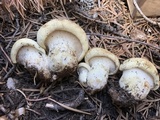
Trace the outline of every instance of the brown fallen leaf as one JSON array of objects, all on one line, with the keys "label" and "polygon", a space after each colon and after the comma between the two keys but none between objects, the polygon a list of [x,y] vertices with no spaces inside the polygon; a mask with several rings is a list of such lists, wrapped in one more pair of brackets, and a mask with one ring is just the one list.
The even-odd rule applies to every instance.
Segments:
[{"label": "brown fallen leaf", "polygon": [[147,40],[147,35],[142,31],[136,28],[132,30],[130,34],[131,38],[137,40],[143,40],[141,41],[146,40]]}]

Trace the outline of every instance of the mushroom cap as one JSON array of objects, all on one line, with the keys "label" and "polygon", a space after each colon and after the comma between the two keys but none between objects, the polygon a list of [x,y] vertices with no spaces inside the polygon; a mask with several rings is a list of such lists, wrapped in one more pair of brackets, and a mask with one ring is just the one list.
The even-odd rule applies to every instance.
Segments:
[{"label": "mushroom cap", "polygon": [[90,66],[87,64],[83,62],[78,64],[78,68],[77,69],[79,73],[79,69],[82,68],[86,69],[86,70],[90,71]]},{"label": "mushroom cap", "polygon": [[[63,32],[71,34],[73,34],[69,36],[69,37],[73,36],[74,38],[72,39],[76,39],[75,38],[79,40],[78,43],[74,43],[75,47],[74,46],[75,50],[75,51],[79,51],[75,53],[77,53],[78,61],[81,61],[88,50],[88,42],[87,37],[84,31],[80,26],[73,22],[69,20],[63,19],[64,20],[54,19],[50,21],[45,24],[38,30],[37,35],[37,41],[39,45],[45,49],[47,48],[46,43],[46,41],[50,36],[53,32],[57,31],[61,31],[60,35]],[[76,44],[80,43],[81,48],[76,47],[79,46]],[[62,38],[65,39],[65,38],[66,37]],[[73,47],[72,44],[71,47]]]},{"label": "mushroom cap", "polygon": [[17,58],[16,60],[18,52],[22,47],[27,46],[32,46],[38,50],[39,51],[45,54],[45,50],[38,45],[37,42],[34,41],[34,40],[27,38],[24,38],[17,40],[12,47],[10,56],[13,63],[17,63]]},{"label": "mushroom cap", "polygon": [[[114,62],[114,66],[115,65],[112,69],[109,70],[109,75],[112,75],[116,73],[120,65],[118,57],[109,51],[105,49],[101,48],[93,48],[91,49],[86,53],[85,60],[86,63],[89,64],[91,59],[95,57],[104,57],[109,59]],[[116,69],[113,69],[114,68]]]},{"label": "mushroom cap", "polygon": [[158,72],[156,68],[151,62],[146,59],[142,58],[131,58],[126,60],[122,63],[124,64],[121,64],[119,69],[122,71],[129,69],[136,68],[138,68],[146,72],[147,73],[153,78],[154,86],[152,89],[155,90],[159,88],[159,77]]}]

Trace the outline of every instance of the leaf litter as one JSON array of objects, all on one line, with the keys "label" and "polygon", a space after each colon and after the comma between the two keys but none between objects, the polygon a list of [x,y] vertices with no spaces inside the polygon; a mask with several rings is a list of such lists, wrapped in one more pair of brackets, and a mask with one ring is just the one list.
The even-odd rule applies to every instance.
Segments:
[{"label": "leaf litter", "polygon": [[[121,74],[119,71],[115,76],[111,76],[107,85],[103,90],[93,95],[88,94],[82,86],[77,81],[78,78],[76,73],[71,76],[50,84],[39,81],[34,77],[22,66],[13,64],[10,59],[10,54],[11,48],[15,41],[23,37],[27,37],[36,40],[36,31],[46,22],[55,18],[64,18],[72,20],[81,26],[85,31],[88,37],[90,47],[99,47],[107,49],[117,55],[121,63],[128,58],[135,57],[144,57],[151,61],[155,65],[160,73],[160,42],[159,27],[150,23],[149,23],[142,18],[132,19],[130,16],[126,1],[122,0],[94,0],[86,0],[89,2],[84,2],[85,0],[35,0],[31,1],[21,0],[2,0],[0,3],[0,117],[6,119],[23,119],[28,120],[30,119],[35,120],[39,119],[44,120],[64,120],[68,119],[73,120],[77,119],[94,120],[136,120],[134,119],[143,120],[156,120],[160,119],[160,90],[155,91],[151,91],[147,98],[129,107],[125,107],[115,104],[108,91],[113,90],[112,87],[116,88]],[[45,107],[46,103],[55,104],[52,100],[58,102],[63,109],[67,104],[70,109],[60,110],[52,110]],[[7,78],[16,79],[16,90],[8,89],[7,84]],[[80,92],[84,91],[85,93],[81,100],[75,108],[73,104],[75,100],[79,99]],[[23,108],[23,112],[18,113],[16,112]],[[152,19],[157,20],[157,17]]]}]

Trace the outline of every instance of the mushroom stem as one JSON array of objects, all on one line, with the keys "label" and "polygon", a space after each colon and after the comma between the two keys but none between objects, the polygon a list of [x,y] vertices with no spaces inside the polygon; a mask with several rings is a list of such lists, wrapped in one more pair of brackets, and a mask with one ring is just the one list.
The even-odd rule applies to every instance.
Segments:
[{"label": "mushroom stem", "polygon": [[88,86],[89,86],[94,89],[102,89],[107,83],[109,72],[111,68],[111,66],[115,66],[113,62],[113,60],[112,62],[109,58],[99,57],[97,60],[96,56],[94,59],[93,57],[90,61],[91,70],[89,71],[87,81]]},{"label": "mushroom stem", "polygon": [[69,45],[68,45],[64,43],[63,44],[59,43],[60,44],[55,44],[57,45],[53,48],[49,48],[50,51],[48,56],[51,58],[52,64],[50,67],[52,68],[49,68],[53,71],[56,71],[57,74],[62,74],[62,73],[66,74],[66,72],[71,73],[76,70],[76,68],[78,64],[78,60],[76,56],[76,54],[74,50],[70,49]]},{"label": "mushroom stem", "polygon": [[78,67],[77,71],[79,76],[79,80],[82,84],[83,86],[87,86],[86,81],[87,83],[87,78],[89,70],[90,72],[90,67],[87,63],[83,63],[83,62],[79,64]]},{"label": "mushroom stem", "polygon": [[148,94],[150,91],[154,86],[153,78],[145,72],[142,70],[138,68],[131,68],[133,69],[124,70],[121,78],[120,79],[119,83],[121,88],[125,89],[134,96],[136,100],[144,99]]},{"label": "mushroom stem", "polygon": [[79,73],[79,81],[84,84],[87,82],[87,78],[88,74],[89,71],[85,68],[79,68],[79,71],[83,71]]}]

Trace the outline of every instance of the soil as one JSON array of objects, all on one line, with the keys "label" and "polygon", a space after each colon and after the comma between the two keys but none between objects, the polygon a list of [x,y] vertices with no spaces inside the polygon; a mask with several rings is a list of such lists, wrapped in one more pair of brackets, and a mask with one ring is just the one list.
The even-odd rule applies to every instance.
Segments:
[{"label": "soil", "polygon": [[[22,66],[17,64],[13,64],[10,58],[10,52],[12,47],[16,40],[26,37],[31,39],[36,40],[36,34],[38,30],[43,24],[52,19],[58,18],[69,19],[80,25],[86,33],[89,41],[90,48],[95,47],[99,47],[107,49],[117,55],[121,63],[128,58],[135,57],[144,57],[153,62],[159,73],[160,71],[160,37],[159,32],[160,30],[158,26],[150,24],[142,18],[132,19],[129,13],[128,7],[126,2],[122,0],[95,0],[95,4],[82,4],[76,0],[71,2],[64,0],[59,0],[62,2],[52,1],[47,2],[43,5],[44,9],[38,12],[34,7],[32,8],[26,6],[27,10],[22,14],[13,7],[12,11],[15,15],[14,17],[0,6],[0,119],[7,120],[83,120],[160,120],[160,90],[151,91],[145,100],[139,101],[135,101],[131,95],[119,87],[118,81],[122,73],[120,70],[114,75],[109,76],[108,84],[106,86],[103,90],[99,91],[92,95],[89,94],[86,88],[81,85],[78,81],[78,76],[76,72],[68,77],[51,82],[45,82],[38,79],[35,74],[31,74],[27,69]],[[7,81],[9,77],[15,82],[15,89],[9,89],[7,86]],[[157,18],[153,19],[157,21]]]}]

